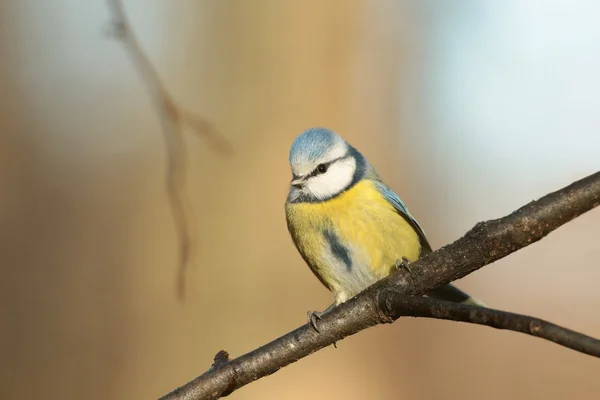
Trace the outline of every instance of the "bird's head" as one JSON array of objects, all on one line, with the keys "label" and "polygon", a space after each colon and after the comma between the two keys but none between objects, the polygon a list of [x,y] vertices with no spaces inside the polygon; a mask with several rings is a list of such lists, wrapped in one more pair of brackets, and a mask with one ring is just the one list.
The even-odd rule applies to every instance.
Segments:
[{"label": "bird's head", "polygon": [[293,143],[290,151],[289,162],[293,174],[288,201],[322,201],[333,197],[346,190],[363,177],[364,171],[364,159],[360,153],[346,142],[342,137],[329,129],[316,127],[308,129],[299,135]]}]

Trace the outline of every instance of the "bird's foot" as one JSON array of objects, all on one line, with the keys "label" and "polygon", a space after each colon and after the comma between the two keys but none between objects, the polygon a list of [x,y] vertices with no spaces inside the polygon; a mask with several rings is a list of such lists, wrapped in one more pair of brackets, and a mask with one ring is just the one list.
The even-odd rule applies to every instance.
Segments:
[{"label": "bird's foot", "polygon": [[410,273],[412,273],[412,271],[410,267],[409,266],[410,262],[406,257],[402,257],[402,259],[397,259],[396,261],[396,265],[395,265],[398,270],[401,268],[407,269],[406,270]]},{"label": "bird's foot", "polygon": [[317,325],[317,321],[319,321],[322,317],[324,315],[334,309],[336,305],[335,301],[334,303],[329,306],[323,311],[322,312],[316,311],[310,311],[307,313],[308,321],[316,331],[320,333],[320,330]]},{"label": "bird's foot", "polygon": [[317,321],[321,319],[325,312],[313,311],[308,311],[307,314],[308,321],[312,326],[315,330],[315,331],[320,333],[320,331],[317,325]]}]

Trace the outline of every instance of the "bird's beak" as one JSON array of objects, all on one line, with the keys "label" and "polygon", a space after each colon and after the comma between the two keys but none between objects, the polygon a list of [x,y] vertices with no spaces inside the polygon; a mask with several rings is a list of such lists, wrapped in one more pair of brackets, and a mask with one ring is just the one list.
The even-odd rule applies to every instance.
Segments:
[{"label": "bird's beak", "polygon": [[290,183],[293,186],[300,188],[306,182],[306,178],[304,177],[294,176]]}]

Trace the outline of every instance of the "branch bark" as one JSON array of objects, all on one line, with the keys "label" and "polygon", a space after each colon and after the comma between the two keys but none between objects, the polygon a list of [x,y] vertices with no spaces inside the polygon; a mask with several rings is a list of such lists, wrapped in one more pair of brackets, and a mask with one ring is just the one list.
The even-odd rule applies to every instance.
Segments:
[{"label": "branch bark", "polygon": [[483,307],[443,301],[422,297],[404,295],[393,289],[386,289],[380,293],[378,307],[387,317],[394,321],[400,317],[407,316],[439,319],[463,322],[487,326],[499,329],[515,331],[548,340],[568,348],[600,358],[600,340],[594,338],[537,318]]},{"label": "branch bark", "polygon": [[223,356],[227,352],[220,352],[213,365],[206,373],[160,399],[165,400],[217,399],[227,395],[247,384],[275,372],[281,368],[355,333],[377,324],[390,323],[403,316],[436,318],[467,322],[516,331],[546,339],[580,352],[600,357],[600,341],[596,339],[536,318],[486,308],[451,303],[420,297],[430,290],[460,278],[541,239],[555,229],[600,204],[600,171],[530,203],[505,217],[477,224],[460,239],[412,263],[410,270],[400,269],[334,309],[319,321],[319,334],[307,324],[263,346],[233,360]]}]

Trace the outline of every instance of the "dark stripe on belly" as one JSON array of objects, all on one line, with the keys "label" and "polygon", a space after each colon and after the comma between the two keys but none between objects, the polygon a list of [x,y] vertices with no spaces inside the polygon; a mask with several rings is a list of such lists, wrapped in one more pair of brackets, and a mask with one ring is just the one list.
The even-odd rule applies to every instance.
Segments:
[{"label": "dark stripe on belly", "polygon": [[330,249],[334,256],[340,260],[345,264],[348,271],[350,271],[352,267],[352,262],[348,250],[345,246],[341,244],[336,234],[332,231],[328,230],[324,230],[323,234],[328,243],[329,243]]}]

